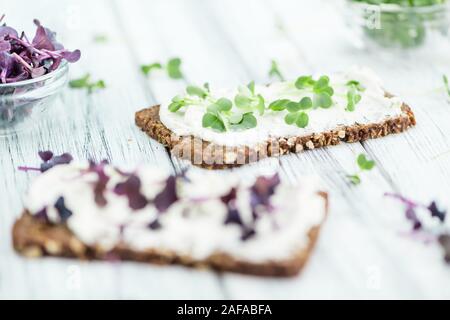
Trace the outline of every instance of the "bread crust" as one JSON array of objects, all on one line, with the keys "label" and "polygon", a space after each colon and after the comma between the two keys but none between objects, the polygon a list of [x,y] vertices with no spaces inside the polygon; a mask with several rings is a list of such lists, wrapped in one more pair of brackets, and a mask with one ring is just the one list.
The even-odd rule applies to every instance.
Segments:
[{"label": "bread crust", "polygon": [[159,115],[159,105],[138,111],[135,115],[135,121],[137,126],[151,137],[166,146],[174,154],[183,159],[189,160],[195,165],[208,169],[222,169],[235,167],[254,162],[264,158],[278,156],[338,144],[342,141],[350,143],[382,137],[391,134],[402,132],[416,124],[415,117],[409,105],[403,104],[401,108],[403,113],[399,116],[380,123],[364,124],[357,124],[350,126],[342,126],[335,130],[296,137],[288,137],[271,140],[254,147],[243,146],[232,148],[219,145],[190,136],[181,137],[176,135],[161,122]]},{"label": "bread crust", "polygon": [[[218,252],[203,260],[197,260],[188,256],[182,256],[172,252],[154,248],[143,251],[136,251],[123,244],[118,245],[110,251],[105,251],[98,247],[85,245],[64,225],[57,225],[42,221],[34,217],[30,213],[25,211],[15,223],[13,227],[12,237],[14,249],[25,257],[34,258],[44,256],[53,256],[85,260],[132,261],[162,265],[168,265],[175,264],[198,268],[207,268],[222,272],[232,272],[262,276],[286,277],[297,275],[306,263],[317,241],[321,225],[311,228],[308,233],[308,245],[289,259],[281,261],[269,261],[262,263],[256,263],[237,259],[230,255]],[[325,217],[328,212],[328,197],[326,193],[320,192],[325,201]]]}]

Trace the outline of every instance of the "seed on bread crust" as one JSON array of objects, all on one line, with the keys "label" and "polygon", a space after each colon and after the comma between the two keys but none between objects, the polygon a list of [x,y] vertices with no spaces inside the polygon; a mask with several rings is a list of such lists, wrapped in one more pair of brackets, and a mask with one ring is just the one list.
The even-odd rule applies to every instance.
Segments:
[{"label": "seed on bread crust", "polygon": [[37,258],[42,256],[43,254],[43,253],[42,249],[38,246],[30,246],[21,250],[20,253],[24,256],[28,258]]}]

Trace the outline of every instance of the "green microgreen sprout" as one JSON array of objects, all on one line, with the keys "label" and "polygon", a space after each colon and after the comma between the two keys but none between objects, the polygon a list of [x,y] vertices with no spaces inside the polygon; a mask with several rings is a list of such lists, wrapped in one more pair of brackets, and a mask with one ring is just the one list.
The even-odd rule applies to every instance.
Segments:
[{"label": "green microgreen sprout", "polygon": [[[228,131],[231,128],[235,130],[244,130],[254,128],[257,124],[257,120],[253,114],[253,111],[247,109],[243,110],[237,108],[238,110],[232,111],[233,105],[233,101],[224,97],[215,100],[211,95],[209,84],[205,83],[202,87],[191,85],[187,86],[186,91],[187,95],[178,95],[173,98],[169,106],[169,110],[172,112],[176,112],[186,106],[198,104],[206,104],[207,106],[206,111],[202,118],[202,126],[205,128],[210,128],[217,131],[222,132]],[[255,95],[254,83],[245,88],[251,93],[248,95]]]},{"label": "green microgreen sprout", "polygon": [[280,111],[287,110],[288,112],[284,119],[286,124],[291,125],[296,125],[301,128],[305,128],[309,122],[309,117],[305,111],[313,107],[313,103],[311,97],[304,97],[298,102],[292,101],[287,99],[283,99],[277,100],[273,102],[269,105],[269,109],[276,111]]},{"label": "green microgreen sprout", "polygon": [[286,109],[287,105],[288,104],[293,101],[286,99],[280,99],[274,101],[269,105],[269,109],[273,110],[274,111],[282,111]]},{"label": "green microgreen sprout", "polygon": [[269,74],[270,77],[276,77],[281,81],[285,81],[285,78],[281,72],[278,66],[278,64],[275,60],[271,60],[271,66],[268,74]]},{"label": "green microgreen sprout", "polygon": [[176,112],[182,108],[182,107],[190,105],[195,103],[195,101],[191,100],[186,97],[185,97],[182,95],[178,95],[174,97],[168,107],[171,112]]},{"label": "green microgreen sprout", "polygon": [[357,185],[361,183],[361,181],[360,174],[364,171],[368,171],[372,170],[375,165],[375,161],[367,159],[366,155],[362,154],[360,154],[357,158],[357,162],[359,169],[359,171],[355,174],[346,176],[353,185]]},{"label": "green microgreen sprout", "polygon": [[99,34],[95,35],[93,39],[95,43],[104,43],[108,42],[108,36],[105,34]]},{"label": "green microgreen sprout", "polygon": [[202,119],[202,125],[205,129],[209,127],[216,130],[220,132],[225,132],[226,128],[223,120],[219,116],[209,112],[205,113]]},{"label": "green microgreen sprout", "polygon": [[263,97],[255,92],[255,84],[252,80],[247,86],[240,86],[238,90],[238,94],[235,96],[234,100],[236,107],[244,113],[250,113],[248,112],[258,111],[260,115],[263,115],[265,110],[265,101]]},{"label": "green microgreen sprout", "polygon": [[228,118],[231,125],[233,129],[244,130],[250,129],[256,127],[257,125],[257,120],[255,116],[254,116],[252,112],[246,112],[248,113],[241,114],[237,113],[233,114]]},{"label": "green microgreen sprout", "polygon": [[308,125],[309,121],[309,117],[307,113],[303,112],[297,112],[293,113],[290,113],[285,116],[285,121],[286,123],[291,125],[294,124],[301,128],[305,128]]},{"label": "green microgreen sprout", "polygon": [[297,79],[295,83],[295,87],[300,90],[306,90],[312,92],[313,96],[312,100],[314,108],[330,108],[333,103],[332,97],[334,93],[334,91],[329,82],[330,80],[328,76],[321,76],[318,80],[314,80],[311,76],[302,76]]},{"label": "green microgreen sprout", "polygon": [[234,130],[245,130],[253,128],[257,126],[257,120],[252,111],[248,112],[232,112],[233,102],[226,98],[220,98],[207,107],[207,111],[203,117],[202,122],[203,127],[210,127],[218,131],[223,132],[228,130],[231,128]]},{"label": "green microgreen sprout", "polygon": [[[247,86],[238,86],[238,92],[232,101],[226,98],[215,99],[211,95],[208,83],[201,87],[190,85],[186,88],[187,95],[179,95],[173,98],[169,107],[169,111],[176,112],[185,106],[200,104],[208,107],[202,119],[202,126],[206,128],[211,128],[220,132],[224,132],[230,129],[237,130],[244,130],[256,127],[257,123],[255,112],[262,116],[266,109],[266,105],[265,100],[262,95],[256,92],[255,82],[251,81]],[[284,118],[285,123],[289,125],[294,125],[300,128],[308,127],[309,121],[308,111],[314,108],[330,108],[333,104],[332,96],[334,95],[334,90],[330,84],[330,80],[328,76],[321,76],[316,80],[311,76],[301,76],[295,82],[295,88],[299,90],[306,91],[307,94],[298,101],[293,101],[289,99],[280,99],[271,102],[267,109],[278,112],[282,111],[286,111]],[[362,97],[357,93],[364,90],[357,81],[349,81],[346,85],[352,90],[348,95],[353,103],[352,106],[356,105]],[[272,61],[272,69],[270,74],[280,76],[276,70],[278,70],[276,62]],[[148,68],[164,68],[159,65],[149,65]]]},{"label": "green microgreen sprout", "polygon": [[141,70],[145,75],[149,75],[150,74],[152,70],[158,70],[163,69],[163,67],[161,63],[156,62],[151,64],[141,66]]},{"label": "green microgreen sprout", "polygon": [[284,119],[286,124],[291,125],[295,125],[301,128],[305,128],[309,123],[309,117],[306,111],[315,108],[330,108],[333,104],[332,96],[334,95],[334,91],[330,84],[329,76],[321,76],[318,80],[314,80],[312,76],[300,76],[295,82],[295,87],[299,90],[304,90],[311,94],[312,97],[306,96],[299,101],[292,101],[288,99],[281,99],[273,101],[269,106],[269,109],[273,111],[282,111],[286,110],[288,113],[286,114]]},{"label": "green microgreen sprout", "polygon": [[181,67],[181,63],[182,63],[180,58],[173,58],[169,60],[166,66],[167,71],[170,78],[175,79],[180,79],[184,77],[180,67]]},{"label": "green microgreen sprout", "polygon": [[153,70],[160,70],[165,69],[169,77],[173,79],[180,79],[184,78],[184,76],[181,70],[181,66],[182,62],[180,58],[172,58],[168,60],[167,64],[163,65],[163,64],[159,62],[155,62],[150,64],[145,65],[141,65],[141,70],[143,74],[147,76],[150,75]]},{"label": "green microgreen sprout", "polygon": [[359,103],[361,99],[361,95],[360,93],[365,90],[358,81],[352,80],[351,80],[346,83],[347,88],[348,86],[347,97],[347,104],[346,111],[348,111],[352,112],[355,110],[355,106]]},{"label": "green microgreen sprout", "polygon": [[87,89],[88,93],[90,94],[94,92],[96,90],[105,89],[106,87],[105,82],[102,80],[94,81],[90,81],[91,77],[89,73],[78,79],[71,80],[69,83],[69,87],[71,88],[78,89]]},{"label": "green microgreen sprout", "polygon": [[226,98],[220,98],[211,104],[207,107],[207,111],[204,115],[202,119],[202,126],[206,128],[210,127],[211,128],[221,132],[227,131],[228,127],[226,119],[225,120],[224,115],[231,110],[233,105],[232,101]]},{"label": "green microgreen sprout", "polygon": [[186,87],[186,91],[187,95],[178,95],[174,97],[169,105],[169,110],[172,112],[176,112],[182,108],[186,106],[193,105],[210,96],[210,90],[209,85],[210,84],[206,83],[201,87],[190,85]]},{"label": "green microgreen sprout", "polygon": [[210,92],[209,85],[206,83],[203,88],[201,87],[190,85],[186,88],[186,92],[190,95],[192,96],[196,96],[202,99],[204,99],[209,96]]},{"label": "green microgreen sprout", "polygon": [[284,34],[286,33],[286,27],[285,27],[283,19],[278,15],[275,15],[274,20],[274,24],[276,29],[279,33]]},{"label": "green microgreen sprout", "polygon": [[450,88],[448,78],[444,73],[443,77],[444,87],[448,95],[450,96]]}]

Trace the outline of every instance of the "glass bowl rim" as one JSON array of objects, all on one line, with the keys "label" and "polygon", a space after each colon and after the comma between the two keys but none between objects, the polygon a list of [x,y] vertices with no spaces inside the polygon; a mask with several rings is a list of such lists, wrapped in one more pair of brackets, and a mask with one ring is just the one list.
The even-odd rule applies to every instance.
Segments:
[{"label": "glass bowl rim", "polygon": [[9,83],[0,83],[0,88],[15,88],[33,84],[46,80],[54,78],[57,78],[68,72],[68,62],[65,60],[63,60],[60,65],[57,69],[49,73],[39,77],[22,81],[20,81]]},{"label": "glass bowl rim", "polygon": [[346,0],[353,6],[366,9],[367,8],[375,10],[380,10],[381,12],[400,13],[408,12],[415,13],[425,13],[434,12],[438,10],[448,10],[450,7],[450,0],[443,3],[423,6],[409,7],[411,6],[401,6],[397,4],[383,3],[377,4],[373,4],[351,0]]}]

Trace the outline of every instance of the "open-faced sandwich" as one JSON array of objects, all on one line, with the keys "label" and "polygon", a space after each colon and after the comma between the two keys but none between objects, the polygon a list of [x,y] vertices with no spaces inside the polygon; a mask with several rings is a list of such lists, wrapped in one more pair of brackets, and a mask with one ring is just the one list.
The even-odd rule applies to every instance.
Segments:
[{"label": "open-faced sandwich", "polygon": [[13,243],[16,250],[26,257],[54,256],[84,259],[117,260],[127,260],[160,264],[181,264],[186,266],[207,267],[220,271],[228,271],[270,276],[292,276],[299,272],[307,260],[314,246],[321,226],[327,214],[327,194],[321,191],[313,178],[304,178],[298,186],[286,185],[277,175],[263,176],[241,182],[236,175],[213,175],[209,173],[189,171],[181,175],[175,176],[162,172],[160,168],[148,166],[139,167],[133,171],[124,171],[106,163],[73,163],[67,155],[55,157],[48,153],[40,153],[45,162],[41,167],[43,172],[32,184],[26,197],[24,211],[13,227]]},{"label": "open-faced sandwich", "polygon": [[355,142],[401,132],[415,124],[415,117],[410,108],[398,98],[390,94],[383,88],[379,79],[368,69],[355,67],[344,73],[339,73],[328,76],[302,76],[294,81],[288,81],[259,86],[253,83],[231,90],[213,90],[207,83],[202,87],[188,86],[185,94],[177,95],[168,103],[142,110],[136,113],[136,124],[149,135],[169,148],[176,156],[190,160],[193,164],[212,169],[231,167],[257,161],[266,157],[274,156],[346,142]]}]

